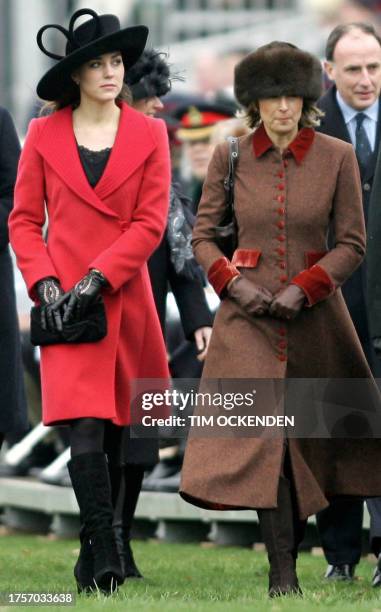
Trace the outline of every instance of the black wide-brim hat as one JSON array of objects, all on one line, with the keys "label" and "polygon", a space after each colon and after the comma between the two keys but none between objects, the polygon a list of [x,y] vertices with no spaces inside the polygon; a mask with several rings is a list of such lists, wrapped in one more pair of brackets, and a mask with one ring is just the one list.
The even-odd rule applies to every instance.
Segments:
[{"label": "black wide-brim hat", "polygon": [[249,54],[238,63],[235,68],[234,90],[236,98],[241,105],[246,107],[260,99],[287,96],[301,97],[312,102],[316,101],[322,93],[322,70],[321,63],[317,57],[296,47],[290,43],[274,41]]},{"label": "black wide-brim hat", "polygon": [[[41,50],[50,57],[59,61],[42,77],[37,86],[37,94],[41,99],[50,101],[58,99],[67,87],[71,86],[73,82],[71,76],[73,72],[86,62],[104,53],[120,51],[126,71],[135,64],[143,52],[148,36],[148,28],[144,26],[134,26],[121,29],[119,19],[113,14],[99,15],[91,9],[82,9],[75,12],[71,18],[68,30],[57,24],[46,25],[40,29],[37,35],[37,43]],[[65,57],[50,52],[46,49],[42,41],[43,33],[50,28],[58,29],[67,39]],[[80,16],[88,14],[91,18],[74,29],[75,22]]]}]

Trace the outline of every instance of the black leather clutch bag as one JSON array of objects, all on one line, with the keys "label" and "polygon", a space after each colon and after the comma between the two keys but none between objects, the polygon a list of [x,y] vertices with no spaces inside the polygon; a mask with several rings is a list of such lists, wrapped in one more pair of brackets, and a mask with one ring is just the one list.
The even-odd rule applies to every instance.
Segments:
[{"label": "black leather clutch bag", "polygon": [[62,343],[87,343],[96,342],[104,338],[107,334],[107,322],[105,309],[103,300],[100,300],[90,306],[86,314],[86,318],[81,320],[64,324],[62,331],[51,332],[50,330],[44,330],[41,326],[41,306],[32,307],[31,312],[31,322],[30,335],[31,343],[35,346],[43,346]]}]

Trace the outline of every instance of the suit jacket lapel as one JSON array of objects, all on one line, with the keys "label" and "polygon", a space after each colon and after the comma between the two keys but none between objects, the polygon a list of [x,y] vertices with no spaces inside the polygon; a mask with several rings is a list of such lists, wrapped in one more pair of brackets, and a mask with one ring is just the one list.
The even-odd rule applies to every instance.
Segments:
[{"label": "suit jacket lapel", "polygon": [[125,104],[121,104],[121,113],[118,131],[111,154],[104,172],[100,180],[95,187],[95,192],[100,199],[104,199],[120,186],[126,179],[134,173],[139,166],[143,164],[155,147],[155,141],[146,118],[143,114],[129,107]]},{"label": "suit jacket lapel", "polygon": [[373,178],[375,170],[377,157],[380,143],[381,129],[381,98],[379,102],[378,114],[376,130],[376,135],[375,146],[373,154],[366,169],[364,170],[362,178],[362,182],[367,182]]},{"label": "suit jacket lapel", "polygon": [[321,125],[316,130],[326,134],[335,137],[352,144],[352,142],[342,114],[336,98],[336,87],[332,86],[318,102],[318,106],[325,114],[321,121]]}]

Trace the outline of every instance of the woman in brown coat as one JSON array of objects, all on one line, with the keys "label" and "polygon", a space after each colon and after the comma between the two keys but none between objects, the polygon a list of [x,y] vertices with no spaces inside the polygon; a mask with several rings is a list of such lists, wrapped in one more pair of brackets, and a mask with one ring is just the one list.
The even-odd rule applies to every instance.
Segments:
[{"label": "woman in brown coat", "polygon": [[[339,288],[358,266],[364,256],[365,235],[358,167],[352,147],[342,141],[314,132],[320,114],[313,105],[319,96],[321,87],[321,67],[317,59],[287,43],[270,43],[244,58],[235,69],[235,93],[240,103],[246,108],[251,127],[258,129],[239,139],[239,159],[235,175],[235,211],[238,227],[238,246],[231,261],[224,256],[215,241],[215,228],[222,220],[225,208],[224,180],[228,167],[228,144],[217,145],[208,173],[198,214],[193,243],[196,257],[208,273],[208,279],[223,300],[215,321],[203,375],[202,389],[212,379],[220,379],[220,385],[228,387],[228,379],[251,379],[269,379],[275,383],[287,379],[360,379],[363,384],[361,402],[367,406],[378,406],[378,394]],[[299,591],[295,562],[307,517],[326,507],[331,497],[341,495],[375,496],[381,494],[381,478],[372,465],[379,466],[379,440],[319,439],[244,437],[235,438],[226,433],[209,437],[193,434],[187,445],[180,494],[189,502],[205,508],[226,509],[257,508],[262,534],[270,557],[270,596]],[[265,406],[256,405],[261,413],[274,414],[280,393],[265,397]],[[331,403],[339,403],[336,392],[348,394],[349,384],[335,385]],[[327,236],[330,223],[334,229],[335,243],[332,249],[327,248]],[[308,411],[313,398],[307,394],[307,425],[311,424]]]}]

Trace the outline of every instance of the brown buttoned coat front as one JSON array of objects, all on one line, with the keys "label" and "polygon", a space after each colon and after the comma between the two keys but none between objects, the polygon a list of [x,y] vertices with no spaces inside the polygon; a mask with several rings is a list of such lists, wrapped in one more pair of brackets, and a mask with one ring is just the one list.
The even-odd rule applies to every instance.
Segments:
[{"label": "brown buttoned coat front", "polygon": [[[228,166],[228,143],[217,146],[209,167],[194,233],[194,248],[196,257],[223,298],[216,317],[202,380],[219,379],[363,379],[361,401],[374,409],[379,397],[339,287],[361,263],[365,248],[365,234],[358,167],[352,147],[345,142],[303,128],[283,156],[272,145],[264,129],[260,127],[255,133],[240,138],[240,152],[235,181],[235,203],[238,228],[238,248],[229,263],[215,242],[214,228],[222,219],[225,203],[223,182]],[[206,508],[231,509],[276,507],[278,483],[285,443],[281,436],[269,440],[256,437],[200,436],[191,432],[185,455],[180,493],[187,501]],[[359,439],[302,439],[288,438],[288,445],[301,518],[325,508],[331,497],[339,495],[372,496],[381,494],[381,476],[378,470],[381,446],[379,440]],[[250,318],[235,301],[223,296],[223,287],[237,272],[275,294],[292,282],[302,287],[306,295],[306,305],[295,320],[286,321],[267,316]],[[335,247],[328,251],[327,236],[330,224],[334,231]],[[274,414],[272,405],[261,411]],[[196,414],[202,414],[202,407],[197,407]]]}]

